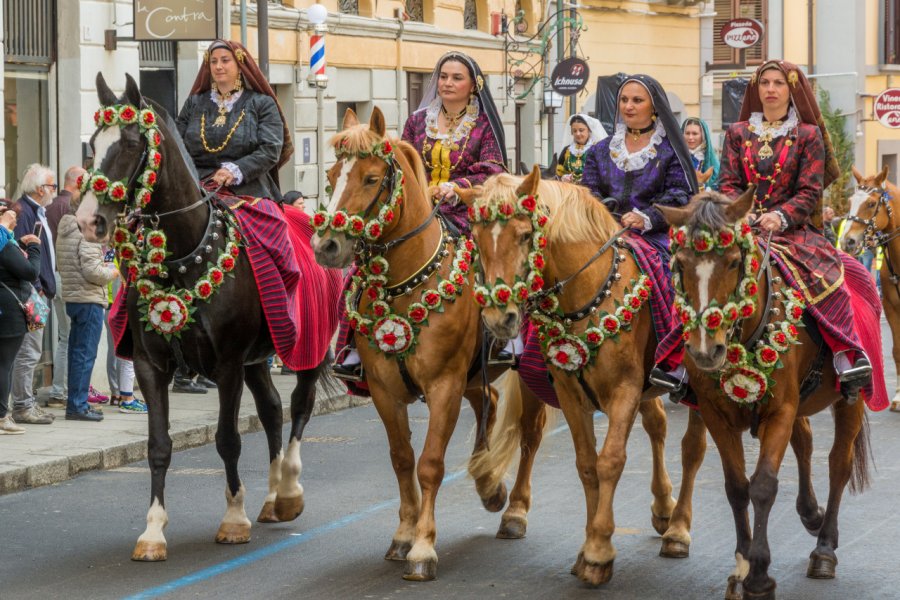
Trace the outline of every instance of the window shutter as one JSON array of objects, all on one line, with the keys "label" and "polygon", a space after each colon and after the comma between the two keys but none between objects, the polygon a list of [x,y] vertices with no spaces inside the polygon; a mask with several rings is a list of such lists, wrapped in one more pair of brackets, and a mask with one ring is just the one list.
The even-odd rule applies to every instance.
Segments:
[{"label": "window shutter", "polygon": [[716,13],[713,24],[713,63],[732,63],[736,61],[735,51],[721,40],[721,33],[722,29],[727,22],[733,18],[733,0],[715,0],[714,8]]}]

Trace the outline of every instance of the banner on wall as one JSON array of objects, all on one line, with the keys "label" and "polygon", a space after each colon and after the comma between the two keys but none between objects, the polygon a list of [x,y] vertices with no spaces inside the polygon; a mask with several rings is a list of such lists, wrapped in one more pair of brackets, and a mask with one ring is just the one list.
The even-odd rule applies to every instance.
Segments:
[{"label": "banner on wall", "polygon": [[134,39],[140,41],[197,41],[212,40],[219,37],[219,8],[220,0],[134,0]]}]

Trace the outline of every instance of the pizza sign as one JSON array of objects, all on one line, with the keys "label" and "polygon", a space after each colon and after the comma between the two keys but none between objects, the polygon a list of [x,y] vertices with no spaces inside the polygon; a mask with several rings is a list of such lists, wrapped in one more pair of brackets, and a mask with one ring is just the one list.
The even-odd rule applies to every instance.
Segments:
[{"label": "pizza sign", "polygon": [[725,23],[721,30],[721,38],[724,43],[732,48],[741,49],[746,49],[760,42],[763,35],[763,24],[754,19],[734,19]]},{"label": "pizza sign", "polygon": [[874,114],[878,121],[883,125],[890,128],[900,128],[900,88],[889,88],[884,91],[875,98],[874,103]]}]

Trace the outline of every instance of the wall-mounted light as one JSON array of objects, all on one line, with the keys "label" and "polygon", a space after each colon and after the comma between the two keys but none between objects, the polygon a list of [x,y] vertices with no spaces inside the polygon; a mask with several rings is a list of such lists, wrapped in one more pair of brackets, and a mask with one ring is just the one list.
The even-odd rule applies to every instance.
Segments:
[{"label": "wall-mounted light", "polygon": [[544,88],[543,97],[543,102],[545,110],[557,110],[561,108],[563,104],[563,96],[550,87]]}]

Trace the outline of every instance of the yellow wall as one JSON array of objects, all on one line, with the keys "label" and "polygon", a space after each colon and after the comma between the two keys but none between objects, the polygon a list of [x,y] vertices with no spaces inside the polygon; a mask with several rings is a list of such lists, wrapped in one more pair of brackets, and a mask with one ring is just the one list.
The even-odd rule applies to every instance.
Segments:
[{"label": "yellow wall", "polygon": [[[784,38],[783,42],[784,54],[783,59],[803,67],[808,66],[808,24],[807,1],[785,1],[784,5],[783,24]],[[771,15],[770,20],[778,19],[778,15]]]}]

